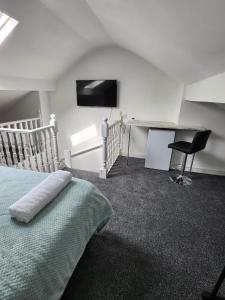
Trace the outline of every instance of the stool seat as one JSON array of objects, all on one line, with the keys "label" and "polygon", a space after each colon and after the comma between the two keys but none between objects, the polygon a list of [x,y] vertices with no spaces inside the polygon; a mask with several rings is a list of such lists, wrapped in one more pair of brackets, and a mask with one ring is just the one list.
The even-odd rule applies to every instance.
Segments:
[{"label": "stool seat", "polygon": [[192,143],[184,141],[178,141],[180,142],[170,143],[168,146],[168,148],[171,148],[184,153],[188,154],[192,154],[193,152],[193,150]]}]

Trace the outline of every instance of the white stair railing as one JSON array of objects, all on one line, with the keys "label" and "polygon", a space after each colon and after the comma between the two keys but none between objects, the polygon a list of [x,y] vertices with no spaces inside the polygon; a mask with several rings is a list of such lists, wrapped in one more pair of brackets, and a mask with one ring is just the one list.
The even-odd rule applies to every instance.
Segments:
[{"label": "white stair railing", "polygon": [[103,121],[101,129],[102,129],[103,149],[103,157],[102,166],[99,174],[100,178],[107,178],[107,176],[110,170],[116,161],[118,157],[121,153],[121,148],[123,132],[123,117],[121,113],[121,119],[117,121],[110,125],[109,126],[108,119],[109,118],[104,118]]},{"label": "white stair railing", "polygon": [[116,121],[110,125],[108,122],[108,118],[104,118],[101,127],[102,140],[103,140],[102,144],[99,144],[88,148],[78,152],[72,153],[71,150],[64,150],[64,160],[65,166],[69,168],[73,168],[72,163],[72,158],[82,155],[100,148],[102,148],[102,167],[100,168],[99,177],[105,179],[120,154],[121,154],[122,148],[123,127],[124,128],[123,118],[122,113],[120,119]]},{"label": "white stair railing", "polygon": [[42,127],[41,126],[41,120],[38,116],[38,118],[34,118],[19,120],[8,122],[0,123],[0,128],[5,128],[22,129],[30,129],[30,130],[38,128]]},{"label": "white stair railing", "polygon": [[[59,167],[59,159],[57,137],[57,127],[55,115],[51,115],[50,125],[42,127],[37,127],[39,118],[24,120],[20,121],[16,121],[17,124],[12,125],[13,122],[8,122],[11,124],[4,125],[6,127],[0,127],[0,165],[16,167],[20,168],[46,172],[51,172],[57,170]],[[6,123],[2,123],[1,126]]]}]

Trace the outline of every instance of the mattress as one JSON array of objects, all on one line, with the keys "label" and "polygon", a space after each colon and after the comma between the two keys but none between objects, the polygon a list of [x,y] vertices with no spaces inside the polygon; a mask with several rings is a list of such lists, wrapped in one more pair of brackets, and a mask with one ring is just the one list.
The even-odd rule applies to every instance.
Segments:
[{"label": "mattress", "polygon": [[0,167],[0,284],[0,300],[59,300],[89,240],[96,231],[101,229],[107,222],[112,214],[112,207],[106,198],[91,183],[78,179],[73,179],[71,183],[58,195],[56,199],[43,210],[28,224],[20,223],[10,217],[8,211],[8,207],[48,176],[48,174],[5,167]]}]

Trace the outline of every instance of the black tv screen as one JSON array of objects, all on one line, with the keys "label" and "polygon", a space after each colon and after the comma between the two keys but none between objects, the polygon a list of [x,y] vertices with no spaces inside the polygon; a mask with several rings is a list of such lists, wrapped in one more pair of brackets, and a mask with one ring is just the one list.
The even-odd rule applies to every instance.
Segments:
[{"label": "black tv screen", "polygon": [[117,81],[115,80],[77,80],[76,82],[77,98],[77,105],[80,106],[90,106],[111,107],[116,107],[117,105]]}]

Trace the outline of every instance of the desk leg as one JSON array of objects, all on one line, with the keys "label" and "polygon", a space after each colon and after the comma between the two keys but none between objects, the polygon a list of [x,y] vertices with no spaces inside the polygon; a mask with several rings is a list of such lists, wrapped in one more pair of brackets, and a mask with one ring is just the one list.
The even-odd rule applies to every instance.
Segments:
[{"label": "desk leg", "polygon": [[128,142],[127,155],[127,166],[128,164],[129,157],[130,153],[130,143],[131,129],[131,124],[129,128]]}]

